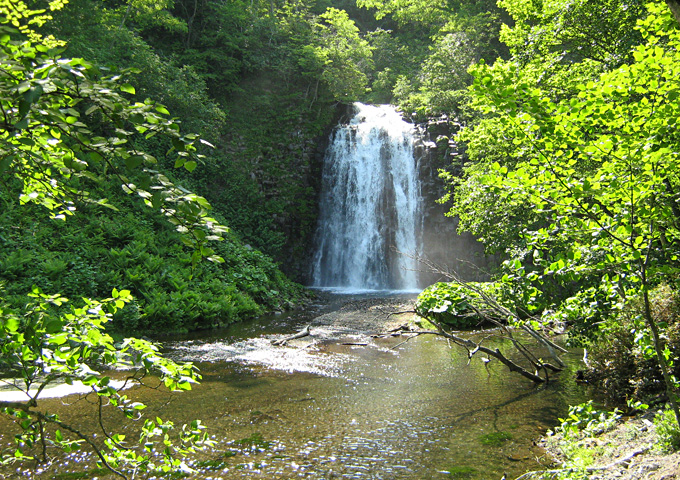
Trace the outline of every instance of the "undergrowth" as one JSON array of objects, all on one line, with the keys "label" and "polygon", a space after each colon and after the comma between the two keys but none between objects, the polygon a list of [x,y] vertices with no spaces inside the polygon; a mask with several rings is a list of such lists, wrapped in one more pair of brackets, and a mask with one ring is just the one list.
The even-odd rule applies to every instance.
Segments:
[{"label": "undergrowth", "polygon": [[[40,208],[28,205],[0,210],[0,281],[6,301],[19,308],[25,299],[25,294],[35,285],[45,292],[58,292],[69,298],[89,297],[104,298],[115,288],[131,290],[135,300],[115,315],[113,328],[124,333],[155,334],[214,328],[259,315],[267,311],[292,308],[305,295],[302,287],[289,281],[270,258],[258,251],[242,244],[236,236],[228,233],[224,241],[212,242],[211,247],[226,261],[222,264],[203,262],[192,266],[190,250],[182,244],[180,237],[160,214],[131,206],[136,199],[111,190],[107,194],[115,197],[119,212],[82,204],[78,215],[62,220],[49,219]],[[0,191],[0,203],[11,206],[11,202],[3,202],[4,191]]]}]

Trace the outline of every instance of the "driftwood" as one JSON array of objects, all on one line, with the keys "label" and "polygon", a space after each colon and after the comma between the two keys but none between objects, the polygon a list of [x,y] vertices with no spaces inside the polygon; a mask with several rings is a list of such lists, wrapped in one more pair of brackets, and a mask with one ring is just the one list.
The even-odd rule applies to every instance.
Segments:
[{"label": "driftwood", "polygon": [[[411,339],[421,335],[436,335],[444,337],[448,341],[467,349],[469,362],[474,355],[480,352],[487,355],[486,362],[491,357],[495,358],[508,367],[510,371],[518,373],[537,384],[549,382],[548,371],[559,372],[563,369],[564,364],[555,351],[566,352],[566,350],[552,342],[543,335],[526,325],[521,328],[531,335],[538,343],[547,348],[551,355],[555,360],[558,366],[542,361],[537,357],[520,341],[513,337],[512,329],[495,319],[490,319],[491,323],[496,325],[501,334],[490,333],[488,336],[500,337],[511,341],[516,350],[526,359],[533,369],[533,372],[505,356],[498,348],[492,349],[483,345],[484,338],[479,342],[463,338],[444,328],[442,324],[431,318],[424,318],[430,323],[435,326],[437,330],[410,330],[404,325],[378,336],[386,337],[390,336],[409,335],[406,340],[390,348],[395,349],[406,343]],[[484,300],[493,305],[498,305],[496,311],[511,315],[513,314],[489,297]],[[398,313],[412,313],[418,315],[416,311]]]},{"label": "driftwood", "polygon": [[[536,383],[544,383],[548,381],[548,375],[540,376],[538,371],[532,372],[506,357],[498,348],[492,349],[484,346],[469,339],[463,338],[446,331],[439,326],[435,325],[439,330],[428,330],[411,332],[413,335],[408,339],[421,335],[431,334],[445,337],[454,344],[466,348],[468,352],[468,358],[471,360],[474,355],[479,352],[483,353],[490,357],[494,357],[509,368],[510,371],[518,373]],[[541,364],[542,369],[547,367],[543,364]],[[398,344],[395,348],[401,345],[406,342]]]},{"label": "driftwood", "polygon": [[282,346],[286,345],[288,341],[296,339],[305,337],[310,335],[310,325],[307,325],[304,329],[297,333],[279,340],[275,340],[270,343],[276,346]]}]

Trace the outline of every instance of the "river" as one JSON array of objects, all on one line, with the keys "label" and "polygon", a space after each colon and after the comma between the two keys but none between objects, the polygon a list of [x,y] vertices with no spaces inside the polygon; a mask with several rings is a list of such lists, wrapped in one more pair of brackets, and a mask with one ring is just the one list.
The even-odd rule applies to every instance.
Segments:
[{"label": "river", "polygon": [[[539,467],[543,453],[532,443],[566,413],[569,405],[582,401],[585,393],[573,382],[569,370],[540,388],[494,361],[486,363],[475,357],[468,366],[467,351],[450,347],[444,339],[433,336],[372,338],[371,333],[390,330],[412,319],[405,311],[411,308],[413,296],[328,296],[326,302],[304,311],[266,317],[206,335],[171,339],[164,343],[165,354],[175,359],[196,361],[204,380],[190,392],[170,393],[163,390],[135,388],[128,395],[149,404],[144,417],[160,416],[179,424],[201,418],[217,443],[216,449],[193,458],[194,479],[286,479],[301,478],[400,479],[447,478],[500,479],[504,473],[511,479],[527,470]],[[84,429],[95,428],[95,418],[85,413],[92,407],[87,398],[75,395],[46,402],[66,419]],[[16,477],[73,478],[61,476],[53,477],[54,472],[83,471],[87,455],[63,461],[42,475],[27,469],[15,471]],[[276,347],[270,342],[300,330],[310,324],[311,335]],[[566,360],[576,365],[576,354]]]}]

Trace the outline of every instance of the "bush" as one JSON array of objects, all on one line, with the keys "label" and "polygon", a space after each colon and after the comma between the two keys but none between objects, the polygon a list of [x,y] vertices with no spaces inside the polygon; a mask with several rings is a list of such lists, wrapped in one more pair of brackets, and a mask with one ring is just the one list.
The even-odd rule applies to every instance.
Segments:
[{"label": "bush", "polygon": [[[119,311],[113,318],[112,327],[122,333],[164,333],[213,328],[250,318],[268,311],[290,308],[303,297],[303,289],[286,278],[270,258],[258,251],[245,246],[234,236],[227,235],[223,242],[214,242],[213,249],[226,260],[224,264],[200,263],[192,268],[189,250],[183,247],[177,233],[155,211],[134,209],[135,198],[110,188],[96,195],[106,196],[125,209],[122,213],[106,213],[99,208],[83,206],[78,215],[64,221],[48,219],[39,208],[28,204],[20,209],[8,209],[0,213],[0,281],[6,283],[6,299],[17,309],[25,303],[24,293],[35,285],[46,291],[59,291],[70,298],[106,296],[115,287],[129,289],[136,300]],[[0,192],[0,202],[6,193]]]},{"label": "bush", "polygon": [[424,290],[417,298],[415,309],[419,315],[429,320],[449,325],[454,328],[467,329],[481,326],[489,321],[490,317],[489,308],[485,303],[480,294],[474,291],[478,290],[504,303],[503,296],[503,286],[495,283],[469,282],[468,286],[454,282],[450,283],[439,282]]},{"label": "bush", "polygon": [[654,418],[654,423],[656,427],[656,432],[659,438],[659,446],[662,451],[668,453],[680,450],[680,429],[677,423],[673,410],[667,407],[666,409],[659,411]]},{"label": "bush", "polygon": [[555,429],[555,433],[559,433],[566,439],[572,437],[579,438],[583,436],[592,437],[606,432],[614,428],[616,424],[621,417],[620,412],[616,409],[612,411],[599,410],[595,408],[592,400],[585,403],[574,406],[570,406],[567,418],[558,420],[562,423]]},{"label": "bush", "polygon": [[[612,315],[602,323],[598,337],[587,344],[589,367],[584,373],[585,380],[596,387],[609,405],[624,406],[628,400],[636,400],[651,404],[664,398],[665,387],[662,376],[655,357],[652,342],[647,327],[642,318],[643,306],[640,298],[631,298],[620,312]],[[664,346],[670,359],[674,376],[680,375],[680,366],[671,361],[680,355],[680,298],[677,292],[667,285],[660,285],[650,292],[650,299],[652,314],[662,331],[662,337],[666,342]]]},{"label": "bush", "polygon": [[617,292],[600,287],[592,287],[578,292],[574,295],[565,299],[555,310],[543,313],[543,321],[552,322],[568,326],[568,345],[576,347],[581,347],[596,339],[602,332],[600,331],[604,321],[614,310],[614,306],[617,300]]}]

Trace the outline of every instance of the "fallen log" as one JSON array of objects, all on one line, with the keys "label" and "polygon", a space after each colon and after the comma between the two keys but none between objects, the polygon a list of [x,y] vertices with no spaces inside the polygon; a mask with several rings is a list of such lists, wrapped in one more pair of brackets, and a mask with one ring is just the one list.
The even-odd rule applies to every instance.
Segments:
[{"label": "fallen log", "polygon": [[273,340],[271,343],[276,346],[281,346],[286,345],[288,341],[304,337],[310,335],[310,325],[307,325],[304,329],[297,333],[279,340]]}]

